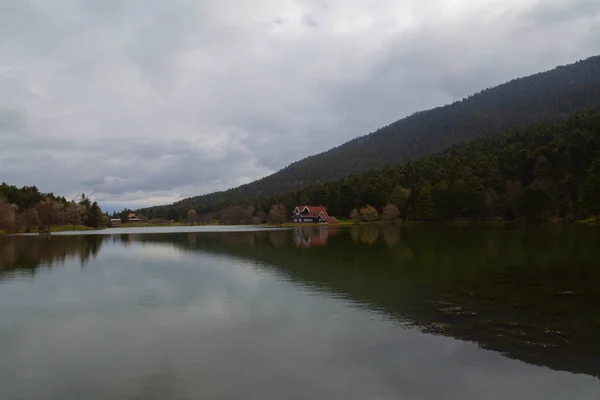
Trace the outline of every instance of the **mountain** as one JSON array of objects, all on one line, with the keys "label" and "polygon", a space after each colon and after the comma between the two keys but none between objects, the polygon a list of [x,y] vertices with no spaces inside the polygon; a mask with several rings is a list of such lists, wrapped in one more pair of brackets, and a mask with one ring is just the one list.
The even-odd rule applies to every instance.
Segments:
[{"label": "mountain", "polygon": [[[585,219],[591,214],[600,215],[600,107],[595,110],[579,111],[569,117],[531,125],[502,134],[478,139],[452,146],[444,151],[393,167],[367,171],[338,180],[315,185],[276,195],[241,199],[231,199],[228,203],[212,204],[213,218],[231,224],[261,222],[264,218],[264,210],[268,210],[275,204],[283,205],[288,214],[296,204],[312,204],[325,205],[330,215],[341,217],[360,217],[362,221],[376,219],[381,211],[385,217],[395,217],[399,213],[405,218],[422,220],[485,219],[544,221],[557,218],[566,220]],[[185,216],[188,205],[177,203],[171,206],[148,208],[145,212],[150,218]]]},{"label": "mountain", "polygon": [[315,184],[331,181],[353,174],[357,174],[372,169],[380,169],[387,165],[392,166],[446,149],[457,143],[504,132],[514,128],[567,116],[575,111],[600,106],[600,55],[565,66],[561,66],[549,71],[514,80],[496,87],[487,89],[452,104],[426,111],[419,112],[397,121],[370,134],[354,139],[328,151],[300,160],[269,176],[233,189],[185,199],[173,204],[174,208],[180,210],[195,208],[200,212],[212,211],[226,204],[241,203],[252,198],[262,198]]}]

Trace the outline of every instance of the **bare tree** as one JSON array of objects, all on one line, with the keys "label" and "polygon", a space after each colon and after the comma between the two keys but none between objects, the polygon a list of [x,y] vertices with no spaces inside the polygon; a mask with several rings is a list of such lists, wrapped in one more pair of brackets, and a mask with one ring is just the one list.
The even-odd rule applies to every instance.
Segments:
[{"label": "bare tree", "polygon": [[244,207],[240,206],[232,206],[224,210],[221,216],[220,222],[224,224],[232,224],[230,225],[240,224],[243,219],[244,219],[245,211]]},{"label": "bare tree", "polygon": [[60,223],[61,219],[62,205],[48,198],[46,198],[38,203],[36,207],[40,221],[42,227],[49,227],[56,224]]},{"label": "bare tree", "polygon": [[34,208],[30,208],[26,210],[21,214],[21,225],[25,228],[26,232],[27,232],[40,226],[40,220],[38,215],[38,211]]},{"label": "bare tree", "polygon": [[212,214],[208,213],[204,213],[206,214],[201,214],[198,216],[198,220],[200,224],[206,224],[210,223],[213,219],[214,218]]},{"label": "bare tree", "polygon": [[69,202],[64,208],[64,223],[75,226],[83,224],[83,216],[86,212],[85,207],[78,204],[74,202]]},{"label": "bare tree", "polygon": [[253,219],[255,212],[255,207],[252,205],[251,205],[245,209],[243,220],[241,222],[244,224],[251,224],[253,223]]},{"label": "bare tree", "polygon": [[286,215],[286,211],[285,207],[281,204],[273,204],[269,212],[268,219],[269,223],[274,224],[278,224],[278,225],[282,224],[287,220]]},{"label": "bare tree", "polygon": [[0,230],[12,231],[16,229],[16,216],[15,209],[13,206],[3,199],[0,199]]},{"label": "bare tree", "polygon": [[253,218],[253,224],[262,224],[266,222],[268,218],[267,214],[261,209],[259,209]]}]

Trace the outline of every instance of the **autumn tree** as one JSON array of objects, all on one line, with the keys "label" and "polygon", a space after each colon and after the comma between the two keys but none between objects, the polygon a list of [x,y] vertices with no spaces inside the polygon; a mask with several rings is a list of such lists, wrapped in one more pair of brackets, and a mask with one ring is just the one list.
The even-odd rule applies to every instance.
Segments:
[{"label": "autumn tree", "polygon": [[365,206],[359,210],[360,220],[363,222],[373,222],[378,220],[379,219],[379,215],[377,211],[373,206],[369,205]]},{"label": "autumn tree", "polygon": [[387,204],[383,209],[382,215],[382,219],[389,222],[392,222],[397,220],[400,214],[400,212],[397,206],[393,204]]},{"label": "autumn tree", "polygon": [[192,224],[193,225],[198,221],[198,217],[197,213],[194,209],[190,209],[187,213],[187,222]]},{"label": "autumn tree", "polygon": [[276,224],[278,225],[282,224],[287,221],[286,208],[281,204],[274,204],[271,208],[268,215],[268,222],[272,224]]}]

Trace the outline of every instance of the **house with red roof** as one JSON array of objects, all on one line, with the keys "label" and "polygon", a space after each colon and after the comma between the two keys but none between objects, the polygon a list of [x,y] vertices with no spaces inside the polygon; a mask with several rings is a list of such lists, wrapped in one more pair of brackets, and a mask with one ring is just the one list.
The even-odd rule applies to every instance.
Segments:
[{"label": "house with red roof", "polygon": [[301,223],[311,222],[316,223],[338,223],[338,220],[334,217],[329,216],[324,206],[314,206],[304,205],[302,206],[298,206],[294,208],[292,218],[292,222]]},{"label": "house with red roof", "polygon": [[128,215],[128,219],[127,220],[131,222],[138,222],[143,220],[137,216],[133,213],[129,213]]}]

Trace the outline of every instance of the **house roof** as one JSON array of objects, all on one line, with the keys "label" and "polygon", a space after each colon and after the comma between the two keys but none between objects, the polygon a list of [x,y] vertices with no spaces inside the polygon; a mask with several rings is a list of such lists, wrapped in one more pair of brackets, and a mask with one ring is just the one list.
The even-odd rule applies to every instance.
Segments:
[{"label": "house roof", "polygon": [[326,211],[325,207],[321,206],[302,205],[300,205],[295,207],[302,211],[304,208],[308,208],[309,210],[309,212],[313,212],[317,213],[322,212],[320,211],[326,212]]},{"label": "house roof", "polygon": [[309,213],[307,214],[312,217],[316,217],[320,215],[319,214],[323,213],[323,215],[326,219],[328,216],[327,212],[324,206],[316,206],[302,205],[295,207],[301,211],[305,208],[308,208]]}]

